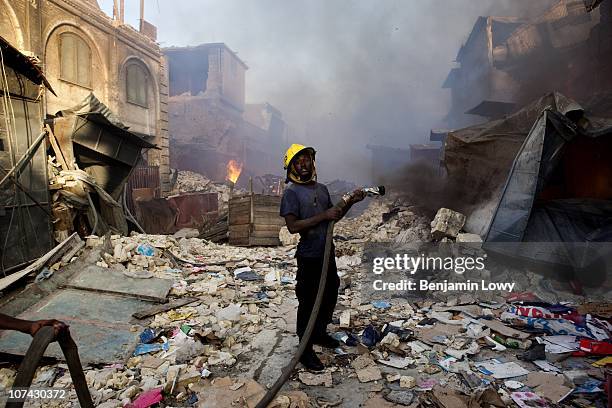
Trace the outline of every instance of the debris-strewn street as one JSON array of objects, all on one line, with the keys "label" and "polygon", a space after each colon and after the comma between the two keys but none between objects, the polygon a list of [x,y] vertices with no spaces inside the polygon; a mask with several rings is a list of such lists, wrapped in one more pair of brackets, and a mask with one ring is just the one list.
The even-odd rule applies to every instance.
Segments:
[{"label": "debris-strewn street", "polygon": [[0,406],[109,408],[224,407],[272,408],[391,407],[432,408],[612,408],[612,0],[355,0],[350,2],[265,0],[0,0]]},{"label": "debris-strewn street", "polygon": [[[595,296],[586,304],[546,302],[551,293],[541,289],[506,296],[494,295],[484,301],[468,293],[437,301],[429,296],[416,300],[397,297],[374,301],[361,297],[359,288],[368,272],[361,261],[364,241],[427,240],[432,231],[429,220],[404,206],[393,206],[390,201],[375,201],[360,217],[340,222],[337,228],[337,263],[342,281],[340,299],[331,331],[343,345],[335,350],[316,348],[327,367],[321,374],[298,369],[273,403],[273,407],[373,406],[505,407],[513,403],[527,407],[530,400],[546,398],[549,402],[589,406],[599,398],[609,346],[605,341],[612,329],[605,319],[610,317],[609,304],[599,303]],[[83,253],[71,260],[67,268],[53,265],[51,270],[81,269],[93,257],[99,267],[119,272],[136,288],[158,278],[173,281],[167,303],[148,307],[153,311],[129,318],[130,331],[137,335],[128,359],[85,365],[85,373],[96,407],[149,406],[144,401],[162,401],[165,406],[254,406],[289,361],[298,343],[295,334],[295,244],[269,248],[241,248],[211,243],[192,236],[187,229],[172,236],[133,234],[129,236],[88,237]],[[77,401],[65,363],[40,366],[32,383],[37,386],[69,388],[69,401],[31,403],[27,406],[72,406]],[[1,370],[3,388],[9,387],[15,375],[15,368],[6,367]],[[460,231],[450,231],[453,240]],[[576,340],[576,334],[590,339]]]}]

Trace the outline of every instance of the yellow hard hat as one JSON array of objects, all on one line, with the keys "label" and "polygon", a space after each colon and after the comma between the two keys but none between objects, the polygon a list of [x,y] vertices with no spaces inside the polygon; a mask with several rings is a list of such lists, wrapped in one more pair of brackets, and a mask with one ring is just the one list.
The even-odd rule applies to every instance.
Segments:
[{"label": "yellow hard hat", "polygon": [[300,144],[292,144],[288,149],[284,157],[284,168],[286,171],[289,167],[292,161],[297,155],[306,150],[308,150],[314,160],[316,152],[314,148],[305,146]]}]

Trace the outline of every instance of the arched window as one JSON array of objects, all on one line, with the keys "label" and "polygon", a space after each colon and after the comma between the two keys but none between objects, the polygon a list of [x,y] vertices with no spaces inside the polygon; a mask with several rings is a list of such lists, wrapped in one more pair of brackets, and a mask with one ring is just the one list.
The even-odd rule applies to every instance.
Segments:
[{"label": "arched window", "polygon": [[82,86],[91,88],[91,68],[92,64],[91,57],[91,50],[85,41],[77,35],[72,33],[64,33],[60,35],[60,78],[66,81]]},{"label": "arched window", "polygon": [[147,108],[148,106],[148,76],[146,70],[138,64],[133,63],[126,66],[126,74],[127,78],[126,83],[127,102],[135,104]]}]

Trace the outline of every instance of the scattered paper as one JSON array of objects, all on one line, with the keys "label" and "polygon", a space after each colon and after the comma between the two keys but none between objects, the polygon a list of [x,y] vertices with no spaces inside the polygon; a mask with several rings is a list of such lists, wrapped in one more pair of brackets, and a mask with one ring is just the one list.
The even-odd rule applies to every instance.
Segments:
[{"label": "scattered paper", "polygon": [[501,363],[496,360],[488,360],[490,361],[481,362],[474,364],[478,367],[485,370],[483,373],[487,375],[491,375],[497,379],[511,378],[529,374],[529,371],[525,369],[518,364],[514,362]]}]

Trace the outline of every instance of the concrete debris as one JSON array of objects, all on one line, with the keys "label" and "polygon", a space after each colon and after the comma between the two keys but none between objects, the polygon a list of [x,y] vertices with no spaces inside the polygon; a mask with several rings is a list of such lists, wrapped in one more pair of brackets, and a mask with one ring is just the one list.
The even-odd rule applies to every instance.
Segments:
[{"label": "concrete debris", "polygon": [[414,394],[410,391],[400,391],[394,390],[385,394],[384,397],[387,401],[404,406],[410,406],[414,398]]},{"label": "concrete debris", "polygon": [[[323,373],[296,372],[271,407],[358,406],[404,406],[477,407],[510,405],[532,394],[555,402],[573,398],[565,396],[577,387],[602,386],[605,367],[582,364],[583,357],[569,356],[580,347],[575,335],[535,332],[516,318],[546,316],[557,319],[556,310],[563,306],[577,322],[583,318],[572,305],[540,301],[531,308],[521,304],[523,294],[515,293],[516,301],[495,294],[483,300],[470,293],[448,297],[404,298],[392,296],[371,299],[359,289],[370,272],[364,258],[364,243],[413,241],[424,242],[445,238],[462,242],[479,242],[476,236],[460,233],[465,217],[451,210],[441,209],[433,222],[407,206],[377,200],[350,222],[339,222],[335,230],[336,260],[341,281],[338,305],[328,330],[342,344],[336,349],[314,349],[327,368]],[[106,367],[85,367],[86,379],[98,406],[125,406],[148,392],[162,391],[165,406],[254,406],[295,352],[296,273],[295,236],[287,233],[282,247],[232,247],[195,237],[196,230],[182,230],[173,236],[136,234],[87,237],[85,253],[100,252],[97,262],[146,284],[148,276],[173,280],[168,306],[158,305],[139,315],[138,320],[151,334],[138,346],[152,351]],[[34,383],[47,387],[65,387],[70,391],[66,406],[77,404],[69,374],[60,363],[40,368]],[[547,344],[544,358],[519,360],[518,356],[533,350],[539,344]],[[9,388],[16,374],[11,368],[1,368],[0,387]],[[327,402],[317,388],[347,389]],[[599,304],[587,308],[606,315],[606,305]],[[196,188],[185,181],[179,189],[208,188],[211,183]],[[581,393],[581,397],[594,402],[596,394]],[[528,284],[534,275],[527,271],[521,276]],[[576,327],[574,322],[566,319],[561,327]],[[538,318],[538,327],[545,327],[548,319]]]},{"label": "concrete debris", "polygon": [[396,373],[392,374],[390,374],[386,375],[385,379],[390,383],[400,380],[401,376],[400,374]]},{"label": "concrete debris", "polygon": [[301,382],[307,385],[311,386],[315,386],[322,385],[326,387],[330,387],[333,385],[333,381],[331,372],[327,372],[320,374],[316,374],[308,372],[300,372],[298,376]]},{"label": "concrete debris", "polygon": [[367,367],[360,369],[356,371],[357,376],[360,382],[364,383],[367,382],[376,381],[382,379],[382,375],[380,369],[377,367],[372,365]]},{"label": "concrete debris", "polygon": [[445,208],[441,208],[437,213],[434,219],[431,223],[431,234],[433,239],[438,240],[446,237],[449,238],[456,238],[466,222],[466,216],[450,209]]},{"label": "concrete debris", "polygon": [[[223,212],[227,210],[231,192],[230,184],[214,182],[203,175],[195,172],[180,170],[178,173],[176,180],[171,193],[172,195],[184,193],[199,192],[217,193],[219,202],[219,211]],[[234,187],[233,194],[240,194],[246,192],[246,190],[235,188]]]},{"label": "concrete debris", "polygon": [[286,226],[282,226],[279,233],[279,238],[283,246],[293,246],[298,244],[300,236],[299,234],[291,234],[288,230]]},{"label": "concrete debris", "polygon": [[401,376],[399,380],[400,386],[401,388],[405,388],[410,389],[415,387],[416,385],[416,380],[414,377],[410,376]]},{"label": "concrete debris", "polygon": [[456,238],[456,242],[459,243],[481,243],[483,242],[481,237],[477,234],[469,233],[459,233]]}]

